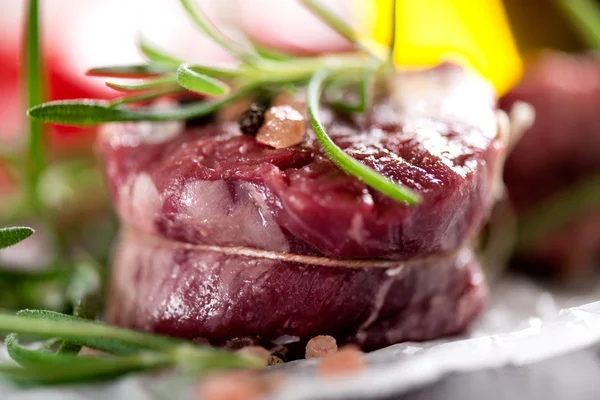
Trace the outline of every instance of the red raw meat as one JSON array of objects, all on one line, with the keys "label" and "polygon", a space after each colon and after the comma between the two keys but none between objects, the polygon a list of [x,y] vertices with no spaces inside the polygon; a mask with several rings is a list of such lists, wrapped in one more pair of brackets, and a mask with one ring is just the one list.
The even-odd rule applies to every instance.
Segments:
[{"label": "red raw meat", "polygon": [[[600,60],[591,54],[570,55],[556,52],[546,52],[531,64],[521,83],[501,100],[500,105],[507,110],[517,101],[524,101],[534,106],[536,113],[535,123],[524,135],[507,160],[505,171],[505,179],[508,190],[518,212],[524,214],[534,209],[552,196],[576,184],[584,178],[600,174]],[[591,265],[600,252],[600,203],[596,209],[585,213],[556,232],[552,232],[524,258],[523,262],[536,264],[546,269],[563,270],[581,269]]]},{"label": "red raw meat", "polygon": [[178,122],[113,124],[104,128],[98,144],[105,161],[107,178],[116,208],[125,225],[114,263],[107,318],[115,324],[187,338],[203,337],[217,344],[248,335],[268,344],[282,337],[295,336],[300,344],[317,335],[331,334],[342,342],[353,342],[368,350],[407,340],[424,340],[460,332],[478,315],[484,305],[486,288],[470,245],[489,212],[495,196],[506,144],[497,127],[493,90],[486,82],[449,64],[431,70],[400,73],[391,96],[373,107],[370,113],[344,119],[325,109],[322,116],[333,140],[350,154],[383,174],[420,192],[424,203],[414,207],[393,201],[340,170],[325,157],[310,129],[302,145],[274,150],[241,133],[237,123],[211,122],[196,128]]},{"label": "red raw meat", "polygon": [[387,268],[374,267],[356,268],[349,262],[339,261],[336,266],[315,265],[308,262],[296,262],[222,253],[172,241],[126,232],[119,240],[114,261],[107,320],[116,325],[190,339],[203,338],[214,344],[221,344],[234,338],[253,337],[268,348],[287,338],[303,345],[314,336],[326,334],[336,337],[340,343],[356,343],[367,351],[407,340],[426,340],[461,332],[477,317],[484,307],[487,291],[482,274],[471,250],[462,249],[453,254],[413,263],[395,263]]},{"label": "red raw meat", "polygon": [[400,78],[402,98],[387,101],[375,107],[370,115],[346,121],[329,117],[329,135],[348,153],[392,179],[402,182],[422,195],[423,203],[415,207],[396,202],[341,171],[325,157],[311,131],[302,145],[281,149],[272,149],[241,133],[236,123],[214,123],[180,132],[172,123],[166,129],[155,124],[153,135],[164,135],[170,128],[174,137],[161,143],[146,143],[139,136],[153,125],[119,124],[107,126],[101,144],[110,188],[116,208],[125,223],[140,230],[177,241],[232,246],[246,246],[269,250],[347,258],[379,257],[400,260],[456,250],[473,237],[486,217],[494,196],[493,187],[504,147],[497,134],[492,90],[482,81],[467,77],[459,67],[445,66],[431,71],[408,73]]}]

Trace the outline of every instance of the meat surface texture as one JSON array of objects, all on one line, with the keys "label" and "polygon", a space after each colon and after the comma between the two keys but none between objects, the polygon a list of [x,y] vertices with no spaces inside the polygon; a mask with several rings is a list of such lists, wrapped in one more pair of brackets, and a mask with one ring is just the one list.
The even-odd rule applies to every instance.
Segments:
[{"label": "meat surface texture", "polygon": [[[600,175],[600,73],[600,62],[590,54],[572,55],[548,52],[540,56],[530,67],[520,84],[500,101],[500,105],[507,110],[517,101],[523,101],[533,105],[536,111],[535,123],[524,135],[507,160],[505,171],[505,180],[511,198],[520,214],[532,212],[551,197],[576,185],[587,177]],[[594,259],[600,252],[600,202],[596,208],[585,210],[578,217],[556,231],[550,233],[523,258],[521,262],[529,262],[548,269],[567,270],[584,268],[592,264]]]},{"label": "meat surface texture", "polygon": [[473,237],[487,215],[493,197],[492,182],[498,171],[504,146],[497,133],[493,91],[486,82],[452,65],[444,65],[432,70],[403,73],[398,78],[392,96],[373,107],[372,113],[345,119],[324,109],[323,118],[334,141],[348,153],[388,177],[415,190],[423,196],[422,204],[412,207],[388,198],[340,170],[325,156],[310,129],[301,145],[276,150],[257,142],[254,137],[242,135],[236,123],[213,123],[185,130],[176,124],[120,124],[106,126],[99,146],[105,160],[108,181],[117,211],[124,222],[144,232],[187,243],[253,247],[267,250],[343,258],[382,258],[402,260],[456,250]]},{"label": "meat surface texture", "polygon": [[318,335],[333,335],[340,343],[353,342],[368,350],[407,340],[426,340],[463,331],[485,304],[485,286],[470,246],[493,202],[504,156],[505,140],[498,131],[493,90],[484,80],[448,63],[432,70],[400,73],[386,99],[373,106],[371,112],[345,118],[326,108],[322,111],[324,122],[332,139],[349,154],[387,177],[416,190],[424,200],[418,207],[395,202],[339,169],[325,156],[309,128],[300,145],[277,149],[258,143],[254,137],[241,134],[237,123],[215,122],[185,129],[182,123],[107,125],[99,142],[115,207],[126,228],[115,253],[108,319],[118,325],[192,339],[201,338],[219,344],[248,335],[268,346],[292,338],[300,344]]},{"label": "meat surface texture", "polygon": [[[388,267],[355,267],[342,265],[327,266],[241,255],[225,254],[198,246],[168,241],[137,233],[124,232],[116,249],[107,317],[111,323],[121,326],[191,339],[206,339],[217,345],[235,338],[252,337],[269,349],[279,343],[304,343],[318,335],[333,335],[341,343],[356,343],[367,351],[407,340],[425,340],[462,332],[481,311],[485,303],[486,287],[478,265],[469,249],[462,249],[452,254],[415,263],[394,262]],[[305,257],[317,260],[321,257]]]}]

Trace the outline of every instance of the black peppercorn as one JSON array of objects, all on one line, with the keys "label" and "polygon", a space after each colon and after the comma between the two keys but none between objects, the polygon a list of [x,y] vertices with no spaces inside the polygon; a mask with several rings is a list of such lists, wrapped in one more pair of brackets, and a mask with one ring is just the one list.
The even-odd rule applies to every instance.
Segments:
[{"label": "black peppercorn", "polygon": [[249,135],[256,135],[263,124],[265,117],[265,113],[267,109],[266,105],[258,103],[252,103],[248,110],[247,110],[240,116],[239,123],[240,129],[244,134]]}]

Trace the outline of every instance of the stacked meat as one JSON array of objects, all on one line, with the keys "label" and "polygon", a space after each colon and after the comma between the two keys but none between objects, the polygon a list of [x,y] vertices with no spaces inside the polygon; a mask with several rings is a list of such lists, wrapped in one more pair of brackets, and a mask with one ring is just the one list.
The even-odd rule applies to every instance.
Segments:
[{"label": "stacked meat", "polygon": [[277,149],[258,143],[254,137],[242,134],[236,122],[212,122],[187,128],[182,124],[116,124],[105,127],[100,143],[113,200],[124,226],[115,254],[108,319],[117,325],[219,344],[238,338],[249,338],[266,346],[306,341],[317,335],[333,335],[339,343],[352,342],[368,350],[403,341],[430,339],[463,331],[481,311],[485,303],[486,287],[471,246],[493,203],[504,156],[505,141],[498,132],[493,91],[485,81],[453,65],[443,65],[432,70],[399,73],[389,96],[379,102],[367,113],[348,118],[325,108],[322,113],[329,135],[346,152],[383,175],[420,193],[423,201],[415,207],[392,200],[336,167],[325,155],[309,126],[301,145]]}]

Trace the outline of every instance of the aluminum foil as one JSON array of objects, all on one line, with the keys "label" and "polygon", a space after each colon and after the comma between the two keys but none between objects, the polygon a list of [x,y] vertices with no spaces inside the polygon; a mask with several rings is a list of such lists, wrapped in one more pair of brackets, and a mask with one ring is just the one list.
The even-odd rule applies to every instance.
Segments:
[{"label": "aluminum foil", "polygon": [[[508,366],[526,365],[586,348],[600,342],[600,301],[600,279],[588,279],[576,285],[544,286],[523,277],[507,276],[494,285],[488,310],[468,335],[451,339],[420,343],[406,343],[389,347],[366,355],[369,367],[357,375],[327,381],[314,374],[314,360],[305,360],[286,364],[279,367],[289,373],[290,378],[276,393],[272,393],[269,399],[303,400],[318,399],[375,398],[401,394],[433,383],[450,373]],[[171,399],[175,398],[201,400],[195,396],[194,382],[171,376],[158,377],[141,375],[128,377],[116,382],[97,385],[22,390],[0,385],[0,398],[4,400],[28,400],[49,399],[72,400],[95,399],[129,400],[138,399]]]}]

